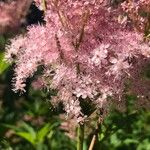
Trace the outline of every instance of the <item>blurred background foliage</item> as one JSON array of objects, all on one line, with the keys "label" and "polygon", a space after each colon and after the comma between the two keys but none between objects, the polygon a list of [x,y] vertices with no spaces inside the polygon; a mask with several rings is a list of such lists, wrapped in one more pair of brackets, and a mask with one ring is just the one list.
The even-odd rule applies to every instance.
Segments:
[{"label": "blurred background foliage", "polygon": [[[67,135],[65,130],[61,128],[61,124],[62,120],[57,116],[61,113],[61,105],[57,108],[53,109],[49,102],[51,93],[48,94],[44,91],[36,90],[32,89],[31,84],[32,79],[28,80],[26,90],[27,92],[21,95],[17,94],[12,91],[11,80],[13,76],[13,72],[14,64],[8,64],[3,61],[5,49],[5,45],[11,37],[17,34],[24,32],[24,25],[19,31],[19,33],[7,33],[4,35],[0,35],[0,150],[76,150],[76,139],[71,138]],[[144,108],[137,109],[135,106],[136,96],[131,94],[126,94],[126,105],[127,109],[123,112],[120,111],[112,107],[111,113],[108,115],[101,126],[99,133],[98,140],[95,145],[94,150],[150,150],[150,111]],[[28,24],[34,24],[38,22],[43,23],[42,16],[43,13],[38,10],[34,5],[32,5],[27,20]],[[84,142],[84,150],[87,150],[91,141],[92,134],[87,132]],[[150,66],[147,67],[149,68],[144,71],[143,76],[146,80],[150,80]],[[93,121],[93,126],[89,128],[94,128],[96,122]],[[87,131],[91,132],[87,127]]]}]

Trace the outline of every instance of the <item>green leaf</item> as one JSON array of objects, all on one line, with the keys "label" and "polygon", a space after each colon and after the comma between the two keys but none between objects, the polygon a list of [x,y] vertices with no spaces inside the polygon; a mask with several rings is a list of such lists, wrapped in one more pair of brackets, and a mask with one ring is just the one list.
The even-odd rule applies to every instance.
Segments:
[{"label": "green leaf", "polygon": [[150,150],[150,140],[149,139],[145,139],[145,140],[140,142],[137,148],[137,150]]},{"label": "green leaf", "polygon": [[0,74],[2,74],[9,66],[9,64],[4,61],[4,53],[0,52]]},{"label": "green leaf", "polygon": [[135,139],[125,139],[124,142],[126,145],[133,144],[131,143],[138,144],[139,142],[139,141]]},{"label": "green leaf", "polygon": [[50,130],[50,124],[49,123],[47,124],[38,131],[37,136],[37,141],[42,143],[43,142],[45,137]]},{"label": "green leaf", "polygon": [[1,124],[4,126],[11,129],[15,132],[15,134],[25,139],[31,143],[31,144],[35,145],[36,143],[36,133],[33,128],[24,122],[23,121],[20,127],[19,127],[11,125],[5,124]]},{"label": "green leaf", "polygon": [[15,132],[21,131],[21,129],[16,126],[7,124],[0,124],[3,126],[7,128],[9,128],[13,130]]},{"label": "green leaf", "polygon": [[38,144],[35,146],[36,150],[48,150],[48,149],[47,145],[39,143],[40,144]]},{"label": "green leaf", "polygon": [[31,126],[24,122],[22,122],[22,128],[26,131],[31,135],[32,135],[33,138],[36,139],[36,132]]},{"label": "green leaf", "polygon": [[110,143],[114,146],[117,147],[121,145],[121,141],[119,139],[116,134],[112,134],[114,135],[111,135],[110,139]]},{"label": "green leaf", "polygon": [[36,139],[33,135],[32,137],[32,134],[25,132],[18,132],[15,134],[25,139],[31,143],[33,145],[37,144],[36,143]]}]

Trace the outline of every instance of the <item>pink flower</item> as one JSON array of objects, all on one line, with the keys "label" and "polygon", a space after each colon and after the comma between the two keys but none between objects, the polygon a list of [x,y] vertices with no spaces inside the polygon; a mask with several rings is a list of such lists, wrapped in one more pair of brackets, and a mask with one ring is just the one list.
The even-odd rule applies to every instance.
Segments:
[{"label": "pink flower", "polygon": [[108,43],[107,45],[102,45],[104,44],[100,45],[101,46],[93,50],[93,56],[91,60],[94,65],[97,66],[101,66],[101,62],[108,56],[108,50],[107,50],[109,47]]},{"label": "pink flower", "polygon": [[[97,106],[97,109],[103,108],[107,110],[111,101],[113,104],[113,98],[119,101],[122,95],[123,95],[125,79],[130,77],[130,73],[134,68],[136,65],[129,60],[134,57],[138,63],[144,58],[149,58],[149,46],[143,42],[143,33],[137,33],[133,28],[128,26],[122,22],[119,23],[117,18],[122,13],[119,8],[115,9],[115,8],[108,9],[109,6],[102,2],[103,1],[67,0],[55,1],[47,0],[47,8],[45,15],[46,25],[42,26],[40,25],[28,27],[28,31],[24,37],[18,37],[12,40],[11,45],[7,46],[6,58],[12,61],[11,54],[13,54],[17,57],[14,60],[16,64],[14,81],[15,91],[21,90],[24,91],[25,83],[26,79],[32,76],[37,70],[38,66],[44,66],[44,70],[41,76],[46,88],[48,89],[54,89],[57,91],[57,95],[52,97],[52,102],[54,105],[61,101],[69,118],[74,118],[78,122],[82,122],[86,117],[82,111],[80,104],[81,101],[87,101]],[[110,101],[108,101],[108,97],[112,97]]]},{"label": "pink flower", "polygon": [[120,76],[122,73],[122,71],[126,71],[127,70],[132,66],[130,65],[129,64],[126,60],[125,62],[125,59],[121,57],[117,59],[118,58],[112,58],[114,57],[110,58],[110,60],[108,60],[112,63],[112,67],[111,65],[110,68],[108,72],[105,74],[114,75],[116,76],[116,78]]},{"label": "pink flower", "polygon": [[20,25],[22,23],[25,21],[25,17],[27,14],[29,8],[32,2],[32,0],[23,0],[25,1],[19,0],[15,0],[17,1],[5,2],[0,2],[0,13],[1,11],[0,16],[0,34],[2,34],[8,31],[13,31],[17,29]]}]

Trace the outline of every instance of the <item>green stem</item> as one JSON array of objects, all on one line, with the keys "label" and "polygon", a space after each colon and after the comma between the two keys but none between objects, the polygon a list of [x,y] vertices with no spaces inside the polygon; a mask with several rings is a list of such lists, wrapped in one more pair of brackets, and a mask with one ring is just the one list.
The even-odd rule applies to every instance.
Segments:
[{"label": "green stem", "polygon": [[83,124],[79,124],[78,126],[77,137],[77,150],[83,150],[83,146],[84,136],[84,125]]}]

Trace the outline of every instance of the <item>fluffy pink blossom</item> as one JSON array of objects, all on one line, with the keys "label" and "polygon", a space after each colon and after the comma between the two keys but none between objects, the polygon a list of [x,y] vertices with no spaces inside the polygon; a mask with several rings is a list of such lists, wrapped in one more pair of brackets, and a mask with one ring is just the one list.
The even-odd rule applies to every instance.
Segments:
[{"label": "fluffy pink blossom", "polygon": [[109,47],[109,45],[105,45],[101,44],[100,47],[97,48],[93,50],[93,56],[91,60],[93,64],[97,66],[101,66],[102,61],[106,59],[104,58],[107,58],[108,54],[108,50],[107,50]]},{"label": "fluffy pink blossom", "polygon": [[119,101],[123,93],[125,79],[130,77],[130,71],[134,70],[134,65],[131,60],[132,58],[139,59],[149,57],[150,48],[147,44],[143,42],[143,33],[138,33],[131,28],[118,22],[118,14],[121,14],[120,10],[111,8],[102,1],[90,0],[92,1],[78,0],[61,0],[55,1],[47,0],[47,8],[45,15],[46,25],[42,26],[41,25],[28,27],[28,31],[24,37],[19,37],[13,40],[11,45],[7,46],[6,59],[11,60],[12,54],[16,56],[15,61],[16,61],[16,65],[14,81],[14,90],[17,91],[21,90],[24,91],[26,78],[33,76],[34,72],[36,72],[38,66],[44,66],[44,71],[42,74],[42,78],[46,84],[47,89],[53,89],[57,90],[57,95],[52,97],[52,102],[57,104],[60,100],[64,104],[64,108],[68,115],[69,116],[75,118],[78,122],[82,122],[86,116],[85,117],[80,103],[88,100],[90,102],[98,108],[96,109],[109,107],[107,99],[112,96],[112,103],[113,101],[113,97],[118,97]]},{"label": "fluffy pink blossom", "polygon": [[25,21],[25,17],[32,2],[32,0],[15,0],[17,1],[12,1],[7,3],[5,2],[0,2],[0,34],[7,32],[5,31],[13,30],[17,29],[18,26]]},{"label": "fluffy pink blossom", "polygon": [[131,0],[129,1],[124,1],[124,3],[122,3],[122,7],[124,11],[125,11],[127,15],[130,19],[132,23],[132,25],[139,31],[143,31],[141,32],[146,31],[146,33],[149,28],[149,18],[148,16],[150,12],[150,0],[141,0],[133,1],[135,0]]}]

